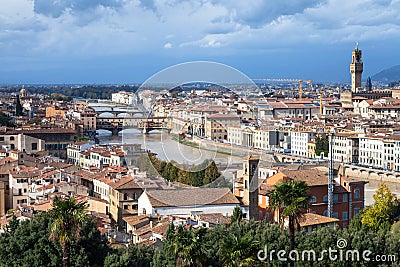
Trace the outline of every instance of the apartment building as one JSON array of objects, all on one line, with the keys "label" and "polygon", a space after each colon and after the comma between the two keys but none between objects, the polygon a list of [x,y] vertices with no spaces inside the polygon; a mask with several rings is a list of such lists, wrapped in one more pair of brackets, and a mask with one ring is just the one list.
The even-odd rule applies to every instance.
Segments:
[{"label": "apartment building", "polygon": [[135,95],[133,92],[129,92],[122,91],[115,93],[112,93],[111,100],[112,102],[117,103],[129,105],[133,105],[135,102]]},{"label": "apartment building", "polygon": [[312,118],[319,113],[319,104],[309,101],[305,100],[279,101],[276,100],[274,101],[261,102],[257,103],[258,111],[258,115],[259,119],[270,120],[282,118],[296,118],[304,120],[308,120]]},{"label": "apartment building", "polygon": [[237,115],[229,114],[213,114],[208,116],[207,115],[205,122],[205,133],[206,137],[212,140],[219,141],[228,140],[228,128],[231,127],[239,127],[240,125],[240,119]]},{"label": "apartment building", "polygon": [[143,188],[130,176],[127,176],[120,179],[116,179],[111,183],[109,185],[110,189],[109,193],[110,209],[110,214],[113,221],[122,227],[124,225],[123,216],[138,215],[138,199],[143,192]]},{"label": "apartment building", "polygon": [[[272,222],[277,220],[275,212],[269,209],[269,192],[274,189],[274,185],[280,182],[294,180],[303,181],[307,183],[309,187],[309,193],[311,194],[310,207],[307,212],[324,216],[328,216],[328,172],[316,169],[304,170],[288,170],[284,169],[279,171],[269,178],[264,180],[259,189],[259,218]],[[361,211],[364,207],[364,194],[366,182],[343,177],[336,177],[335,182],[333,200],[333,218],[338,218],[337,225],[342,228],[347,228],[351,219]]]},{"label": "apartment building", "polygon": [[313,132],[309,132],[303,131],[305,132],[300,132],[292,131],[291,133],[290,131],[291,147],[291,151],[292,155],[303,157],[307,157],[308,153],[308,145],[311,140],[315,139],[316,134]]},{"label": "apartment building", "polygon": [[359,137],[359,153],[360,151],[359,160],[360,165],[370,166],[376,168],[380,168],[390,170],[396,169],[394,165],[397,165],[398,157],[396,160],[395,153],[396,151],[400,151],[398,147],[394,147],[399,144],[398,137],[394,136],[372,135],[365,135]]},{"label": "apartment building", "polygon": [[333,143],[334,161],[344,163],[359,163],[359,138],[357,134],[351,133],[339,133],[334,135]]},{"label": "apartment building", "polygon": [[68,162],[78,165],[83,168],[88,170],[92,167],[95,167],[100,170],[107,166],[126,166],[125,153],[121,147],[90,147],[82,151],[82,146],[79,142],[78,144],[72,144],[68,146],[67,150]]},{"label": "apartment building", "polygon": [[279,132],[276,131],[249,125],[243,125],[240,127],[228,127],[228,143],[241,146],[250,147],[266,150],[273,150],[279,146]]},{"label": "apartment building", "polygon": [[68,145],[67,148],[67,161],[72,164],[79,164],[80,154],[80,152],[82,152],[87,149],[88,149],[93,145],[89,142],[84,141],[80,142],[76,142]]},{"label": "apartment building", "polygon": [[8,149],[9,150],[15,150],[24,151],[28,154],[32,154],[45,150],[45,142],[44,140],[21,133],[7,131],[9,132],[2,134],[0,134],[0,146],[1,146]]}]

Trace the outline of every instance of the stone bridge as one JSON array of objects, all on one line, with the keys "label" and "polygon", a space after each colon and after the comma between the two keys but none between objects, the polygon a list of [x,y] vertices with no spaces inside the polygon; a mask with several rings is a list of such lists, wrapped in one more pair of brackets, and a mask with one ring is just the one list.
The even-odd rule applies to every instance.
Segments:
[{"label": "stone bridge", "polygon": [[169,125],[169,121],[167,117],[131,117],[125,116],[127,117],[119,117],[97,118],[97,125],[96,129],[98,130],[102,129],[111,131],[113,135],[117,135],[121,130],[128,129],[140,129],[144,133],[148,133],[153,130],[170,129]]},{"label": "stone bridge", "polygon": [[344,164],[340,164],[339,167],[339,174],[350,177],[358,178],[368,180],[374,180],[392,182],[400,183],[400,172],[398,172],[390,170],[382,170],[366,167],[356,165]]},{"label": "stone bridge", "polygon": [[[98,118],[104,118],[125,117],[142,117],[146,115],[143,111],[134,109],[126,109],[116,108],[110,107],[110,108],[103,110],[99,110],[94,112],[98,115]],[[112,116],[109,116],[109,114],[112,114]]]}]

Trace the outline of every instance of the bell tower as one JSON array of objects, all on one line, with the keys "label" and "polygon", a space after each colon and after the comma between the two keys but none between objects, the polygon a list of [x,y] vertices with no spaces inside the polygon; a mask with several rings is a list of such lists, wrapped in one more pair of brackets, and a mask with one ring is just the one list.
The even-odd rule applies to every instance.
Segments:
[{"label": "bell tower", "polygon": [[243,202],[249,205],[249,219],[259,220],[258,219],[259,214],[258,209],[258,171],[259,157],[249,156],[248,158],[244,159],[243,164],[243,181],[244,185],[243,196]]},{"label": "bell tower", "polygon": [[357,41],[356,47],[352,52],[352,60],[350,64],[350,68],[352,87],[352,93],[356,93],[358,89],[362,87],[361,79],[362,80],[363,65],[362,58],[362,51],[358,49],[358,43]]}]

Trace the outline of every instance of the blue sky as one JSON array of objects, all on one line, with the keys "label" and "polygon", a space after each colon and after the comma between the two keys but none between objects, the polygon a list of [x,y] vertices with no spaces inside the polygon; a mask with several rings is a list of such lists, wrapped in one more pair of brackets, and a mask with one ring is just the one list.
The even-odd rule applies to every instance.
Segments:
[{"label": "blue sky", "polygon": [[400,64],[400,0],[329,0],[325,1],[307,0],[102,0],[0,0],[0,84],[11,83],[23,84],[36,83],[141,83],[155,73],[172,65],[190,61],[214,61],[229,65],[254,78],[288,78],[311,79],[317,81],[350,81],[349,64],[352,50],[357,40],[363,52],[364,78],[390,66]]}]

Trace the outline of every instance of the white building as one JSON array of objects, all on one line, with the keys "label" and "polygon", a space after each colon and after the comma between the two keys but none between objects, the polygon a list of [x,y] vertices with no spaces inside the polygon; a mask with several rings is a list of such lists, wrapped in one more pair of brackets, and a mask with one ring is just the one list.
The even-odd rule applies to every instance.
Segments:
[{"label": "white building", "polygon": [[14,132],[16,133],[6,134],[0,135],[0,144],[1,146],[10,150],[17,150],[26,152],[28,154],[33,154],[45,150],[45,141],[31,136],[26,135],[22,133],[18,133]]},{"label": "white building", "polygon": [[272,150],[278,147],[279,143],[278,136],[278,132],[252,126],[244,126],[240,127],[228,127],[228,143],[241,146],[250,147],[266,150]]},{"label": "white building", "polygon": [[77,142],[67,146],[67,159],[69,163],[75,164],[79,164],[80,155],[80,151],[81,152],[91,147],[92,145],[92,143],[86,142]]},{"label": "white building", "polygon": [[355,134],[339,133],[334,136],[334,143],[333,147],[334,157],[334,161],[338,162],[349,163],[358,163],[359,159],[359,140],[358,135]]},{"label": "white building", "polygon": [[220,213],[226,216],[232,215],[233,209],[241,204],[228,188],[191,188],[193,189],[171,190],[147,190],[142,193],[138,200],[138,215],[157,215],[166,216],[170,215],[181,216],[190,216],[194,212],[201,212],[205,214],[214,213]]},{"label": "white building", "polygon": [[128,105],[133,105],[135,102],[135,96],[133,92],[129,92],[122,91],[115,93],[112,93],[111,101],[115,103],[118,103]]},{"label": "white building", "polygon": [[95,196],[107,201],[109,204],[109,196],[110,188],[109,184],[113,181],[105,177],[96,177],[94,178],[93,179],[93,183]]},{"label": "white building", "polygon": [[12,208],[15,209],[21,205],[30,205],[29,192],[30,176],[28,172],[22,172],[14,171],[9,174],[9,186],[12,193],[11,195],[12,197]]},{"label": "white building", "polygon": [[308,144],[311,140],[315,138],[315,133],[311,132],[296,132],[294,131],[290,133],[291,139],[291,152],[292,154],[298,156],[305,157],[307,156],[308,148]]},{"label": "white building", "polygon": [[399,168],[399,160],[396,154],[400,150],[399,146],[398,137],[394,136],[367,135],[360,137],[360,159],[359,163],[362,165],[391,170]]}]

